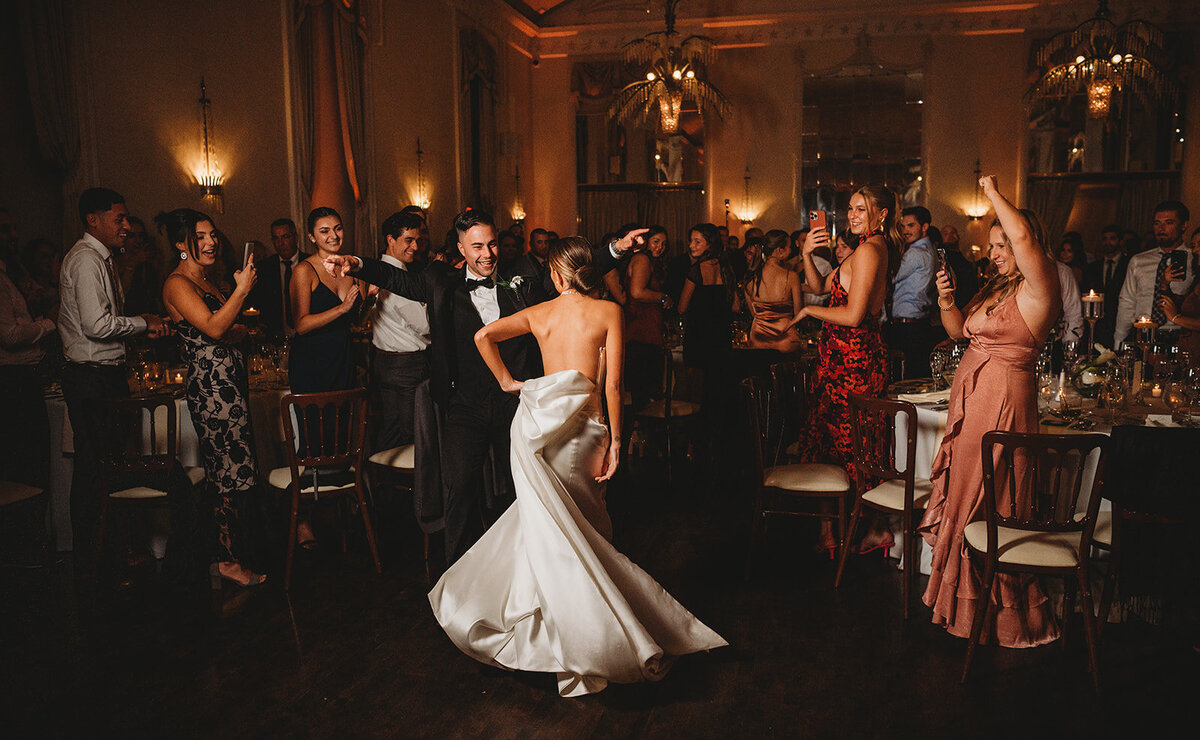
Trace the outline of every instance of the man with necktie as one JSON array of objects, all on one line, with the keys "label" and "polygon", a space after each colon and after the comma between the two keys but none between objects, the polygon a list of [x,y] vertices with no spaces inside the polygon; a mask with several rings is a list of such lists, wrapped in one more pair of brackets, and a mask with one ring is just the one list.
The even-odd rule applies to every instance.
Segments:
[{"label": "man with necktie", "polygon": [[128,212],[123,196],[106,188],[85,189],[79,200],[79,216],[86,232],[64,256],[60,278],[61,305],[58,323],[65,360],[62,375],[62,388],[74,437],[74,466],[71,490],[71,515],[76,566],[88,566],[100,508],[98,442],[105,429],[99,401],[129,395],[124,340],[143,333],[154,339],[170,333],[162,318],[151,314],[132,317],[123,316],[123,294],[113,261],[113,251],[123,248],[128,237]]},{"label": "man with necktie", "polygon": [[[1164,201],[1154,208],[1153,232],[1157,247],[1130,257],[1119,300],[1113,344],[1118,346],[1129,336],[1133,322],[1142,316],[1148,316],[1158,324],[1158,339],[1167,344],[1174,343],[1179,327],[1167,319],[1159,301],[1164,297],[1172,298],[1177,309],[1192,285],[1194,276],[1191,254],[1183,240],[1190,216],[1187,206],[1177,201]],[[1168,271],[1182,273],[1182,279],[1167,281]],[[1172,270],[1172,260],[1182,270]]]},{"label": "man with necktie", "polygon": [[1129,263],[1129,257],[1122,252],[1121,247],[1122,227],[1111,223],[1102,230],[1100,243],[1097,252],[1097,259],[1087,264],[1083,271],[1083,281],[1080,287],[1084,294],[1092,290],[1104,296],[1104,316],[1096,322],[1095,328],[1094,341],[1106,347],[1114,349],[1113,340],[1120,293]]},{"label": "man with necktie", "polygon": [[259,278],[247,300],[246,306],[257,308],[260,312],[260,321],[269,334],[276,337],[292,336],[294,332],[289,289],[292,272],[304,256],[299,250],[296,225],[291,218],[279,218],[272,222],[270,229],[271,239],[275,254],[263,260],[256,266]]}]

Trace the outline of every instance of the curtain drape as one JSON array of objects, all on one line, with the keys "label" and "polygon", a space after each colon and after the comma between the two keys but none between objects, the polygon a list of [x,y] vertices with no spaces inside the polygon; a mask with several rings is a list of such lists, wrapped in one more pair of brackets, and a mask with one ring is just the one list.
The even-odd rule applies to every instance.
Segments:
[{"label": "curtain drape", "polygon": [[1153,217],[1153,209],[1158,203],[1171,198],[1176,190],[1173,186],[1175,178],[1165,176],[1161,178],[1138,180],[1132,180],[1121,183],[1117,206],[1117,217],[1116,222],[1140,234],[1148,231]]},{"label": "curtain drape", "polygon": [[580,232],[595,244],[604,234],[614,231],[624,224],[637,223],[645,226],[662,225],[667,231],[670,255],[678,254],[684,249],[690,227],[703,220],[704,196],[701,186],[660,187],[656,186],[619,185],[610,187],[598,186],[581,187],[578,192],[578,211],[580,219]]},{"label": "curtain drape", "polygon": [[81,142],[78,97],[78,79],[71,35],[74,26],[70,5],[64,0],[21,0],[18,10],[24,64],[40,154],[62,171],[63,243],[70,243],[79,231],[77,207],[79,197],[87,183],[81,164]]},{"label": "curtain drape", "polygon": [[340,0],[334,4],[337,11],[334,32],[334,48],[342,137],[347,177],[354,193],[356,234],[360,253],[374,255],[376,251],[373,237],[374,232],[367,194],[368,177],[366,138],[364,124],[365,113],[364,100],[364,71],[366,32],[365,19],[361,11],[361,3],[350,3]]},{"label": "curtain drape", "polygon": [[1029,187],[1028,207],[1041,219],[1048,247],[1054,248],[1058,246],[1072,209],[1078,184],[1074,181],[1058,179],[1030,180]]},{"label": "curtain drape", "polygon": [[292,36],[293,40],[292,57],[290,67],[290,85],[292,98],[294,154],[302,188],[302,199],[305,204],[311,201],[314,171],[314,112],[313,108],[314,62],[311,51],[314,47],[314,26],[309,11],[310,6],[318,5],[325,0],[296,0],[294,7]]}]

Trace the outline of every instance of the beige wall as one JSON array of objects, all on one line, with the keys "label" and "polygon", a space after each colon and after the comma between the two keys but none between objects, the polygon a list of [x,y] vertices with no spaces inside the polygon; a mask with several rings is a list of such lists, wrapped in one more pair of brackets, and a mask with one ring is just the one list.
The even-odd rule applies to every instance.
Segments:
[{"label": "beige wall", "polygon": [[565,235],[577,233],[576,166],[575,141],[575,106],[570,93],[570,77],[571,61],[567,59],[543,60],[531,73],[532,107],[530,146],[532,180],[525,189],[529,194],[528,221],[529,229],[541,226]]},{"label": "beige wall", "polygon": [[200,156],[199,81],[204,76],[212,102],[215,142],[221,166],[226,174],[224,215],[213,214],[219,225],[236,243],[253,238],[268,240],[271,219],[290,214],[289,153],[285,131],[285,88],[279,2],[240,2],[236,0],[213,0],[203,3],[172,2],[169,8],[152,0],[120,0],[89,5],[88,80],[96,139],[99,180],[95,184],[113,188],[126,196],[131,212],[149,220],[159,211],[183,206],[210,210],[202,200],[191,171]]}]

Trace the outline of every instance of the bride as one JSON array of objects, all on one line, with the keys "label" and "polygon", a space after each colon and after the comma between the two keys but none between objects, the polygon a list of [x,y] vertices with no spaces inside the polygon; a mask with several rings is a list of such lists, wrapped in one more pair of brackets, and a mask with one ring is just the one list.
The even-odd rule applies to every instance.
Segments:
[{"label": "bride", "polygon": [[[474,336],[482,356],[504,390],[521,395],[511,430],[511,462],[517,500],[472,548],[444,574],[429,595],[434,614],[452,641],[471,658],[506,669],[556,673],[561,696],[577,696],[601,691],[609,681],[624,683],[662,679],[675,657],[728,644],[674,600],[659,584],[611,545],[612,526],[604,503],[605,486],[619,465],[622,391],[622,317],[620,305],[587,297],[599,283],[586,239],[566,236],[549,254],[548,262],[559,297],[488,324]],[[546,376],[523,382],[514,380],[498,353],[498,342],[532,332],[541,348]],[[604,387],[611,432],[603,423],[599,386]]]}]

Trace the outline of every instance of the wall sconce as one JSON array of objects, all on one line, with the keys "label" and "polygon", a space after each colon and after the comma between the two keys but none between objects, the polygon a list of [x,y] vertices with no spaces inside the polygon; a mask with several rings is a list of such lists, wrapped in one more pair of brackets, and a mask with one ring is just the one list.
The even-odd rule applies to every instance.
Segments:
[{"label": "wall sconce", "polygon": [[981,176],[981,169],[980,160],[977,159],[974,171],[974,190],[971,203],[965,210],[967,216],[970,221],[979,221],[986,215],[989,209],[985,204],[979,184],[979,180]]},{"label": "wall sconce", "polygon": [[199,169],[195,174],[197,181],[200,186],[204,202],[221,214],[224,214],[223,201],[223,173],[218,166],[215,150],[212,144],[211,100],[207,97],[205,81],[203,76],[200,83],[201,95],[199,100],[202,116],[202,159]]},{"label": "wall sconce", "polygon": [[745,170],[744,181],[744,190],[741,211],[739,218],[740,222],[744,225],[748,225],[752,223],[753,215],[750,198],[750,183],[751,177],[748,165]]},{"label": "wall sconce", "polygon": [[511,216],[514,222],[524,221],[526,217],[526,213],[523,204],[519,170],[519,165],[514,165],[514,177],[516,193],[516,198],[515,203],[511,211]]},{"label": "wall sconce", "polygon": [[416,204],[423,210],[427,212],[431,205],[430,200],[426,192],[423,171],[423,151],[421,147],[419,138],[418,136],[416,153],[417,157],[418,181],[418,195]]}]

